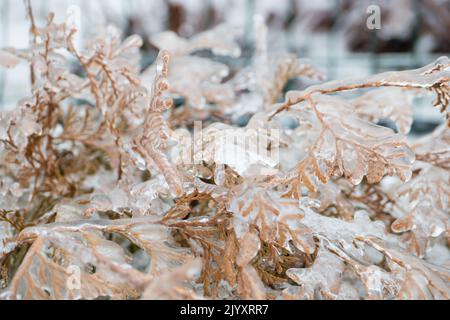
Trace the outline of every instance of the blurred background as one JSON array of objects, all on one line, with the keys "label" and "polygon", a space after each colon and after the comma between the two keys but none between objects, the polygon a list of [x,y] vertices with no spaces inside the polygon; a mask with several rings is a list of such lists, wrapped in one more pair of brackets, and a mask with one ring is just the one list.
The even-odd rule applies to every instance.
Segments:
[{"label": "blurred background", "polygon": [[[242,57],[229,63],[238,67],[246,64],[253,52],[253,18],[256,13],[264,18],[269,30],[269,47],[294,52],[300,57],[307,57],[331,79],[340,79],[348,77],[363,76],[388,70],[398,70],[414,68],[430,63],[441,55],[450,55],[450,0],[258,0],[72,0],[31,0],[37,22],[44,22],[49,11],[55,12],[57,20],[63,21],[67,14],[67,10],[74,7],[80,9],[81,38],[88,38],[105,23],[115,25],[123,31],[123,35],[138,34],[145,40],[142,52],[144,65],[150,64],[158,52],[149,39],[156,33],[166,30],[171,30],[186,38],[224,22],[241,27],[242,35],[239,41],[242,48]],[[0,47],[11,47],[24,48],[28,46],[28,23],[23,2],[16,0],[0,0]],[[17,99],[29,93],[28,68],[24,65],[10,70],[0,69],[0,110],[14,107]],[[413,130],[427,130],[443,119],[439,113],[428,106],[422,108],[419,100],[416,110],[416,124]],[[370,30],[365,26],[370,13],[366,12],[370,5],[378,5],[381,10],[381,29]],[[430,104],[428,100],[421,104]]]}]

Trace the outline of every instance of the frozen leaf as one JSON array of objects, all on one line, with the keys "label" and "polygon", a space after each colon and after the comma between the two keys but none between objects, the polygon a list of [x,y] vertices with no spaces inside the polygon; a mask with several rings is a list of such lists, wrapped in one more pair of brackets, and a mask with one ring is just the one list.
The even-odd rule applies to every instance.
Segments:
[{"label": "frozen leaf", "polygon": [[229,210],[233,212],[237,215],[234,220],[234,228],[239,239],[247,234],[250,225],[254,225],[258,226],[261,239],[265,241],[275,240],[278,233],[278,218],[281,213],[287,214],[286,209],[292,209],[296,207],[293,201],[278,199],[278,195],[257,187],[247,186],[240,186],[237,195],[231,200]]},{"label": "frozen leaf", "polygon": [[411,104],[406,93],[398,88],[384,88],[382,89],[372,91],[357,98],[351,102],[355,107],[357,114],[361,117],[373,122],[384,119],[391,119],[396,125],[397,131],[402,134],[406,134],[410,131],[413,120],[413,113],[411,108]]},{"label": "frozen leaf", "polygon": [[[142,220],[123,220],[115,222],[103,221],[77,221],[65,224],[52,224],[45,226],[26,229],[19,235],[19,241],[33,241],[32,249],[27,253],[26,260],[12,281],[10,293],[11,297],[28,299],[33,298],[63,299],[72,298],[96,298],[102,296],[107,296],[119,298],[136,295],[136,288],[126,281],[121,274],[128,270],[144,283],[163,272],[180,265],[190,257],[189,253],[185,250],[177,247],[169,241],[169,229],[164,226],[155,224],[155,219],[146,218]],[[132,268],[129,262],[124,248],[112,241],[104,238],[100,232],[122,235],[141,248],[151,257],[150,267],[145,276]],[[70,275],[66,269],[76,265],[81,271],[81,289],[74,291],[66,288],[66,282]],[[121,271],[115,276],[110,271],[111,265]],[[49,248],[54,248],[54,255],[48,255]]]},{"label": "frozen leaf", "polygon": [[240,273],[240,278],[238,282],[239,283],[238,290],[239,294],[243,299],[248,300],[262,300],[266,299],[266,291],[264,285],[255,269],[250,266],[246,266]]},{"label": "frozen leaf", "polygon": [[291,269],[287,270],[287,275],[294,281],[301,286],[300,290],[296,294],[296,299],[317,299],[322,297],[329,298],[334,297],[336,298],[339,292],[340,284],[339,278],[342,276],[344,269],[344,263],[333,254],[327,251],[321,250],[315,260],[313,265],[309,268],[299,269]]},{"label": "frozen leaf", "polygon": [[312,95],[317,93],[324,94],[329,94],[337,92],[366,88],[381,87],[396,87],[412,89],[425,89],[434,91],[437,96],[435,106],[440,107],[440,111],[444,113],[448,104],[448,95],[449,89],[448,85],[449,79],[449,71],[447,70],[450,64],[448,57],[439,57],[436,61],[425,66],[414,70],[408,70],[397,72],[386,72],[371,76],[365,79],[351,79],[343,81],[338,80],[332,81],[322,84],[311,86],[304,91],[292,91],[287,93],[285,102],[275,106],[271,113],[271,117],[281,112],[290,108],[290,107],[308,99]]},{"label": "frozen leaf", "polygon": [[152,37],[152,42],[159,48],[168,50],[173,56],[185,55],[203,49],[211,49],[214,54],[236,57],[240,55],[240,48],[234,40],[237,35],[239,30],[236,28],[223,24],[224,25],[219,25],[212,29],[199,34],[189,39],[184,39],[179,37],[171,31],[166,31]]},{"label": "frozen leaf", "polygon": [[152,164],[163,174],[167,183],[171,188],[171,192],[176,196],[180,196],[183,192],[179,174],[177,173],[176,169],[163,152],[169,135],[168,131],[169,129],[161,113],[172,106],[172,100],[165,96],[168,86],[166,79],[168,75],[169,61],[169,56],[167,51],[161,51],[157,61],[157,72],[153,86],[152,97],[147,115],[145,119],[143,131],[140,135],[134,138],[134,143],[133,150],[139,154],[146,162],[148,168],[151,169]]},{"label": "frozen leaf", "polygon": [[286,53],[278,54],[271,54],[267,46],[267,29],[261,16],[254,17],[254,30],[256,36],[255,51],[251,65],[240,71],[232,80],[233,85],[240,90],[246,89],[256,93],[264,99],[264,107],[270,106],[277,101],[280,94],[286,84],[290,79],[303,76],[316,80],[323,80],[324,76],[321,72],[313,68],[307,59],[298,59],[295,55]]},{"label": "frozen leaf", "polygon": [[386,174],[399,176],[402,181],[410,180],[414,155],[407,143],[404,136],[396,134],[390,129],[375,125],[361,120],[351,114],[352,108],[344,101],[337,97],[317,96],[310,100],[312,108],[322,127],[318,133],[312,132],[315,141],[311,147],[308,154],[297,166],[295,176],[287,178],[293,183],[289,194],[297,197],[301,194],[297,191],[302,184],[311,192],[315,192],[321,183],[327,183],[331,178],[343,176],[357,186],[365,176],[369,183],[378,183]]},{"label": "frozen leaf", "polygon": [[2,50],[0,50],[0,66],[7,68],[13,68],[21,61],[15,55],[9,52]]},{"label": "frozen leaf", "polygon": [[155,279],[149,283],[140,299],[147,300],[178,300],[182,299],[186,300],[203,299],[201,295],[196,293],[193,287],[192,282],[199,274],[201,267],[201,260],[193,260],[171,271],[165,272],[159,278]]}]

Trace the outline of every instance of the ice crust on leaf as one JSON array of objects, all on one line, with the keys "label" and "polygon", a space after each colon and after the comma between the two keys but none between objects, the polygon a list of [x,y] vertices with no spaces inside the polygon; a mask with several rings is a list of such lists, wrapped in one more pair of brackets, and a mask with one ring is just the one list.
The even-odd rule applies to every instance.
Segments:
[{"label": "ice crust on leaf", "polygon": [[[449,86],[449,59],[445,57],[416,70],[392,71],[362,78],[324,82],[321,74],[305,60],[279,50],[268,42],[267,29],[261,17],[254,18],[255,42],[251,58],[242,66],[235,58],[240,55],[239,30],[222,25],[185,39],[168,30],[149,39],[160,51],[154,63],[141,73],[140,52],[144,40],[135,34],[124,38],[115,27],[98,28],[96,37],[79,46],[79,33],[71,22],[57,23],[52,13],[42,25],[33,20],[33,8],[26,2],[30,28],[30,47],[22,50],[7,49],[0,51],[0,66],[14,66],[21,59],[30,65],[31,92],[10,111],[0,113],[0,299],[416,299],[450,299],[448,242],[450,185],[450,144],[448,123],[443,123],[432,133],[418,139],[407,135],[413,125],[411,92],[432,91],[436,97],[435,105],[448,118]],[[288,80],[304,76],[316,82],[313,86],[283,94]],[[384,126],[386,121],[394,123],[396,131]]]}]

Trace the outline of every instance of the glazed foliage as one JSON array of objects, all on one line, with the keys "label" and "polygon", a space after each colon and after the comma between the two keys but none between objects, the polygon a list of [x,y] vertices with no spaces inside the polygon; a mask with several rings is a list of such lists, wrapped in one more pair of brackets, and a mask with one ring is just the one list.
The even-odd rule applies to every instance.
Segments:
[{"label": "glazed foliage", "polygon": [[[222,63],[237,58],[241,51],[236,39],[240,32],[224,24],[186,40],[169,31],[153,36],[150,41],[161,50],[154,64],[142,71],[140,65],[140,36],[123,37],[111,26],[80,48],[73,43],[77,30],[65,23],[58,24],[50,13],[46,25],[37,26],[28,7],[31,40],[29,50],[3,49],[0,53],[0,66],[12,68],[19,63],[29,63],[32,88],[30,96],[19,101],[16,109],[0,113],[0,294],[3,299],[266,299],[450,299],[450,259],[448,246],[450,201],[450,130],[445,122],[430,135],[413,142],[406,138],[413,121],[412,96],[429,92],[435,96],[435,105],[449,121],[450,61],[446,56],[417,70],[384,73],[360,79],[325,82],[323,75],[306,61],[291,54],[267,50],[265,24],[255,18],[256,40],[253,60],[239,71]],[[317,83],[300,91],[282,92],[287,83],[292,78],[306,78]],[[222,139],[228,132],[252,132],[252,138],[244,144]],[[278,158],[248,151],[262,141],[263,150],[277,152]],[[393,129],[376,124],[387,118],[395,125]],[[234,147],[239,151],[240,159],[226,157]],[[202,135],[194,134],[198,121],[202,121]],[[78,275],[79,287],[67,285]]]}]

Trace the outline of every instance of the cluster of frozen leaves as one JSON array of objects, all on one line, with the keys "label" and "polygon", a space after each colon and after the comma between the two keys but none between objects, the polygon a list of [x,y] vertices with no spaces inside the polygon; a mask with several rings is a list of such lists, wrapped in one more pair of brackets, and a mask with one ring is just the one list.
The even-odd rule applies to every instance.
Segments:
[{"label": "cluster of frozen leaves", "polygon": [[[265,25],[255,18],[256,41],[254,56],[249,65],[238,71],[214,58],[223,55],[233,60],[240,55],[239,30],[222,25],[187,40],[167,31],[149,39],[161,50],[155,63],[141,73],[139,65],[139,49],[143,40],[134,35],[123,40],[116,28],[108,27],[82,49],[74,46],[75,29],[50,17],[44,27],[36,26],[30,7],[31,45],[27,50],[6,49],[0,53],[2,67],[13,67],[22,61],[30,63],[32,90],[30,97],[20,100],[16,110],[0,114],[0,297],[6,299],[356,299],[449,299],[450,258],[448,245],[450,178],[450,150],[449,127],[443,123],[433,134],[411,144],[406,137],[413,121],[411,91],[431,91],[437,96],[436,105],[448,116],[450,61],[445,57],[417,70],[384,73],[367,78],[318,83],[302,91],[287,92],[284,102],[278,103],[288,79],[301,76],[323,82],[323,75],[297,56],[267,49]],[[227,131],[241,136],[251,131],[250,140],[226,140]],[[378,120],[392,120],[396,130],[378,125]],[[199,136],[195,134],[195,120],[202,120],[204,128]],[[245,126],[239,125],[243,115],[251,117]],[[260,153],[261,149],[274,152],[279,158]],[[226,156],[237,150],[240,158]],[[181,102],[175,106],[172,99],[182,97]],[[356,93],[349,97],[344,91]]]}]

